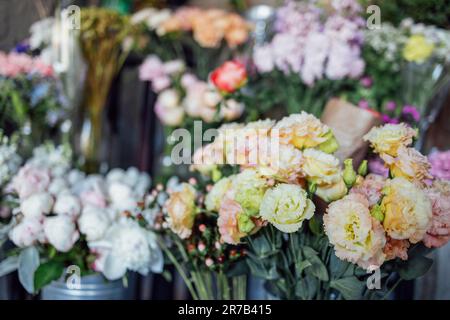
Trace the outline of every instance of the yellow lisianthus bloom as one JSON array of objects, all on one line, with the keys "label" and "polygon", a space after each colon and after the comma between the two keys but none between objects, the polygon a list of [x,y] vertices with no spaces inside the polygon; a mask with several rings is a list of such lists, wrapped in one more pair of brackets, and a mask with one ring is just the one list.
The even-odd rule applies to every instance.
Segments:
[{"label": "yellow lisianthus bloom", "polygon": [[383,223],[384,229],[391,238],[398,240],[408,239],[412,243],[416,243],[422,240],[430,223],[432,214],[432,209],[431,204],[424,191],[411,182],[404,178],[399,177],[388,181],[383,191],[384,196],[381,203],[381,207],[385,216]]},{"label": "yellow lisianthus bloom", "polygon": [[413,142],[413,138],[417,136],[417,130],[409,127],[403,123],[398,124],[386,124],[382,126],[372,128],[363,138],[364,141],[368,141],[376,153],[381,154],[386,154],[394,157],[397,156],[398,149],[401,147],[405,147],[409,146]]},{"label": "yellow lisianthus bloom", "polygon": [[305,112],[301,112],[300,114],[294,114],[284,118],[275,125],[274,130],[277,130],[280,138],[280,142],[284,144],[293,144],[297,149],[314,148],[316,147],[320,149],[323,145],[323,151],[329,153],[336,151],[338,144],[330,128],[324,124],[314,116]]},{"label": "yellow lisianthus bloom", "polygon": [[423,35],[416,34],[411,36],[407,41],[403,50],[403,56],[407,61],[421,63],[425,61],[432,53],[434,49],[434,44],[429,42]]}]

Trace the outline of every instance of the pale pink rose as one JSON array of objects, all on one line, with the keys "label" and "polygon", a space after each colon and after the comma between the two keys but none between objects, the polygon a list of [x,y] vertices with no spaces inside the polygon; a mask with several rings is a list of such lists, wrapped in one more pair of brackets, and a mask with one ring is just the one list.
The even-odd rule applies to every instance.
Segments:
[{"label": "pale pink rose", "polygon": [[426,189],[425,191],[430,199],[432,204],[432,213],[431,224],[427,231],[423,241],[427,247],[440,247],[446,244],[450,239],[450,181],[435,181],[431,187]]},{"label": "pale pink rose", "polygon": [[18,194],[21,199],[26,198],[35,193],[42,192],[46,191],[50,183],[51,178],[50,175],[50,170],[42,168],[37,168],[30,165],[26,165],[20,169],[17,175],[13,178],[12,183],[12,187]]},{"label": "pale pink rose", "polygon": [[355,185],[350,191],[350,193],[355,193],[364,195],[369,201],[369,206],[372,206],[378,203],[382,196],[382,190],[385,185],[386,178],[382,176],[374,174],[370,174],[365,177],[363,181]]},{"label": "pale pink rose", "polygon": [[408,249],[410,246],[410,242],[407,240],[398,240],[387,237],[387,241],[383,251],[386,256],[386,261],[391,260],[396,258],[400,258],[402,260],[407,260],[408,258]]},{"label": "pale pink rose", "polygon": [[238,222],[238,215],[243,213],[242,207],[235,201],[228,198],[225,198],[221,205],[219,212],[219,216],[217,222],[221,236],[221,241],[231,244],[238,244],[241,238],[245,236],[245,234],[239,231]]}]

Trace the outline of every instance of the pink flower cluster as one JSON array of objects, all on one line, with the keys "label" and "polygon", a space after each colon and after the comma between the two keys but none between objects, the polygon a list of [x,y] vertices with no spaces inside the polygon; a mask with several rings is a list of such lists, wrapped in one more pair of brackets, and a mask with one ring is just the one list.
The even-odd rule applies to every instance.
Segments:
[{"label": "pink flower cluster", "polygon": [[34,58],[26,54],[12,52],[8,54],[0,52],[0,76],[9,77],[15,77],[21,75],[27,74],[31,74],[35,73],[45,77],[52,77],[54,74],[53,68],[49,65],[45,64],[43,61],[38,58]]},{"label": "pink flower cluster", "polygon": [[289,1],[278,10],[276,24],[277,32],[270,43],[255,49],[254,62],[259,72],[265,73],[277,69],[287,74],[298,73],[305,84],[312,86],[314,82],[323,78],[334,80],[339,80],[347,77],[356,78],[362,75],[365,65],[361,55],[363,19],[357,15],[361,7],[354,0],[332,1],[333,12],[323,21],[325,10],[312,3]]},{"label": "pink flower cluster", "polygon": [[429,154],[429,159],[431,166],[431,168],[430,173],[436,178],[444,180],[450,180],[450,150],[442,152],[435,152],[430,155]]},{"label": "pink flower cluster", "polygon": [[150,55],[145,59],[144,63],[140,66],[139,71],[139,76],[141,81],[150,81],[154,92],[158,93],[167,88],[172,84],[171,75],[183,72],[185,68],[184,63],[180,60],[174,60],[163,63],[158,56],[154,55]]}]

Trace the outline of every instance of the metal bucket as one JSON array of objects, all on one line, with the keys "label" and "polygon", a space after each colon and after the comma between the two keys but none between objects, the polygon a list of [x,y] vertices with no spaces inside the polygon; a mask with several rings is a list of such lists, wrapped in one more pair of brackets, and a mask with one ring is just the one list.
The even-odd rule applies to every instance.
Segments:
[{"label": "metal bucket", "polygon": [[81,277],[80,285],[77,289],[69,288],[63,278],[57,281],[54,281],[42,289],[41,296],[41,300],[129,300],[135,297],[134,291],[136,282],[136,275],[134,274],[129,275],[128,280],[128,287],[124,287],[122,280],[108,281],[100,274],[95,274],[93,275],[85,276]]}]

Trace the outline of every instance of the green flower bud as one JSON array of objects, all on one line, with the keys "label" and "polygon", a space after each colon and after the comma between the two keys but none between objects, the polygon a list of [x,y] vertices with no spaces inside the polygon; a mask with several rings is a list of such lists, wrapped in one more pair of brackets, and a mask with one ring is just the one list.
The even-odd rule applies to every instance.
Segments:
[{"label": "green flower bud", "polygon": [[324,142],[317,146],[317,150],[318,149],[326,153],[331,154],[335,152],[339,148],[339,144],[333,134],[331,130],[326,134],[326,135],[328,139]]},{"label": "green flower bud", "polygon": [[238,214],[238,227],[240,232],[245,233],[249,233],[254,229],[255,225],[248,215],[244,214],[240,214],[239,216]]},{"label": "green flower bud", "polygon": [[384,220],[385,216],[384,214],[381,206],[377,204],[372,208],[370,212],[371,216],[382,223]]},{"label": "green flower bud", "polygon": [[343,178],[345,183],[348,188],[352,187],[356,181],[357,177],[357,175],[354,169],[353,168],[353,160],[351,159],[348,159],[344,160],[344,169]]},{"label": "green flower bud", "polygon": [[317,184],[315,182],[311,182],[309,183],[308,184],[308,193],[311,195],[315,194],[315,193],[317,189]]},{"label": "green flower bud", "polygon": [[212,170],[212,177],[211,175],[213,182],[216,182],[220,180],[222,176],[222,174],[220,170],[216,168]]},{"label": "green flower bud", "polygon": [[364,177],[365,176],[367,175],[368,169],[368,164],[367,160],[363,160],[359,167],[358,168],[358,174]]}]

